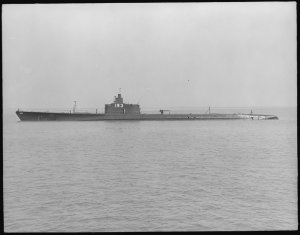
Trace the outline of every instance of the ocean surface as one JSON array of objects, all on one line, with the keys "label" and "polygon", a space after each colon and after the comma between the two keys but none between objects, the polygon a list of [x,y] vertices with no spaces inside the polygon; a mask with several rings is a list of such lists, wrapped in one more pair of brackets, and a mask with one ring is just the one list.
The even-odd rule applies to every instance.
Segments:
[{"label": "ocean surface", "polygon": [[294,230],[298,228],[297,187],[297,122],[296,109],[284,109],[262,110],[260,112],[278,115],[280,120],[258,121],[254,120],[182,121],[110,121],[88,122],[20,122],[14,113],[3,113],[3,186],[4,208],[4,232],[85,232],[134,231],[169,231]]}]

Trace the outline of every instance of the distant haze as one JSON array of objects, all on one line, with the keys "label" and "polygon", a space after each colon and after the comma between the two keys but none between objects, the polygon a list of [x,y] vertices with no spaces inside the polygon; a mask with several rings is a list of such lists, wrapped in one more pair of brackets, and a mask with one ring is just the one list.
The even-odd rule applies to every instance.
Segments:
[{"label": "distant haze", "polygon": [[2,5],[3,93],[3,109],[32,108],[71,108],[74,100],[79,100],[79,107],[103,107],[105,103],[110,103],[121,87],[125,102],[132,103],[139,102],[142,107],[199,106],[239,107],[248,106],[297,106],[296,13],[296,2],[250,2],[246,3],[174,3],[112,4],[19,4]]}]

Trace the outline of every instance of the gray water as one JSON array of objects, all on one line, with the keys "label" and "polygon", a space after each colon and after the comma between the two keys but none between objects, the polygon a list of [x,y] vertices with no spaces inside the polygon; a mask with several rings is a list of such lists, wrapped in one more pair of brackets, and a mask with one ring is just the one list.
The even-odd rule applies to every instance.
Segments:
[{"label": "gray water", "polygon": [[297,207],[297,120],[293,109],[293,114],[277,120],[261,121],[240,120],[196,121],[119,121],[85,122],[19,122],[14,114],[5,114],[3,136],[4,228],[5,232],[69,232],[136,231],[191,231],[248,230],[292,230],[298,228]]}]

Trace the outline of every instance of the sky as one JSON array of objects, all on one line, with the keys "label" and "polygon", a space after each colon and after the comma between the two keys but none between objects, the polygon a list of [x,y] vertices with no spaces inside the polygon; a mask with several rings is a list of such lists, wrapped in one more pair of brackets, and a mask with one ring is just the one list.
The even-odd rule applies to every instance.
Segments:
[{"label": "sky", "polygon": [[297,106],[296,9],[296,2],[248,2],[236,3],[171,3],[59,4],[2,4],[3,109],[62,108],[72,108],[74,100],[79,101],[78,108],[103,108],[105,103],[111,103],[120,89],[126,103],[138,103],[143,107],[204,107]]}]

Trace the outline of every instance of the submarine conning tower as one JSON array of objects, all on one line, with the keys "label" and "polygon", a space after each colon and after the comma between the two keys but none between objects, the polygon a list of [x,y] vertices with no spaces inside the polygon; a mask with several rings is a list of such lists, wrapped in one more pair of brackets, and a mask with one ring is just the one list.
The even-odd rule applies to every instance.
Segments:
[{"label": "submarine conning tower", "polygon": [[109,104],[105,104],[105,114],[117,115],[130,114],[140,114],[140,108],[138,104],[129,104],[123,103],[123,99],[120,93],[119,92],[118,96],[115,96],[115,99],[113,103]]}]

